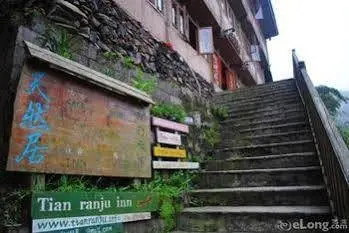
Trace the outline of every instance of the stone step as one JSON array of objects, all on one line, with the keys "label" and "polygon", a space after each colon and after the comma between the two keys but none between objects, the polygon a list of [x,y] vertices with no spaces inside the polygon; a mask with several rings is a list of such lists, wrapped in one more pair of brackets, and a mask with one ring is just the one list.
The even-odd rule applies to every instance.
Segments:
[{"label": "stone step", "polygon": [[240,105],[245,103],[258,102],[268,101],[274,99],[283,99],[290,98],[299,97],[299,95],[298,91],[294,90],[286,90],[288,91],[283,91],[279,93],[273,93],[273,95],[261,93],[261,94],[255,97],[250,98],[242,97],[238,97],[233,95],[219,98],[220,97],[215,97],[213,102],[216,104],[220,104],[224,105],[229,104],[235,104]]},{"label": "stone step", "polygon": [[234,114],[237,113],[242,113],[254,111],[262,111],[260,110],[266,111],[283,110],[295,108],[300,107],[302,106],[302,102],[296,99],[290,99],[280,102],[276,101],[274,102],[270,102],[266,104],[260,104],[241,106],[233,106],[228,108],[228,113]]},{"label": "stone step", "polygon": [[304,111],[304,108],[302,103],[299,102],[297,103],[285,105],[274,105],[259,109],[242,109],[238,111],[228,110],[229,117],[228,119],[243,117],[256,116],[268,113],[271,114],[282,114],[283,112],[292,110],[295,111]]},{"label": "stone step", "polygon": [[190,232],[218,232],[222,233],[247,232],[262,232],[266,233],[279,232],[305,233],[314,232],[318,233],[322,231],[318,229],[312,231],[303,229],[299,230],[295,229],[288,229],[288,224],[302,221],[306,226],[308,222],[326,222],[330,220],[330,209],[326,206],[239,206],[233,207],[211,206],[205,207],[185,208],[180,215],[179,219],[179,230]]},{"label": "stone step", "polygon": [[238,130],[234,130],[228,131],[223,129],[224,131],[224,137],[222,138],[231,138],[231,137],[240,135],[240,137],[243,137],[257,135],[271,134],[284,133],[297,131],[306,130],[310,130],[310,127],[308,121],[303,121],[299,122],[296,122],[277,125],[265,127],[260,127],[250,128]]},{"label": "stone step", "polygon": [[258,121],[260,121],[266,119],[282,118],[298,116],[302,117],[306,117],[307,116],[304,110],[305,109],[288,109],[290,110],[279,112],[281,111],[275,112],[268,112],[258,113],[257,115],[247,116],[237,117],[233,117],[229,119],[220,122],[223,124],[224,123],[233,123],[248,122],[252,123]]},{"label": "stone step", "polygon": [[310,130],[302,130],[298,131],[294,131],[282,133],[269,134],[255,135],[250,136],[242,137],[239,134],[234,137],[224,137],[219,145],[219,147],[240,146],[244,146],[256,144],[278,143],[288,141],[289,141],[312,140],[313,138],[312,134]]},{"label": "stone step", "polygon": [[239,99],[217,103],[214,103],[224,106],[228,108],[233,107],[245,106],[256,105],[264,105],[275,102],[279,102],[281,103],[286,102],[290,100],[299,101],[301,101],[299,94],[296,92],[287,92],[289,93],[284,93],[271,96],[259,97],[252,98],[246,99]]},{"label": "stone step", "polygon": [[271,126],[283,124],[297,122],[305,121],[308,119],[304,116],[290,116],[282,118],[283,117],[277,117],[269,119],[259,120],[261,121],[256,121],[252,123],[249,122],[245,123],[223,123],[221,124],[224,130],[235,129],[239,129],[239,130],[248,128],[265,127],[269,127]]},{"label": "stone step", "polygon": [[196,183],[197,181],[198,188],[224,188],[247,187],[274,186],[292,186],[319,185],[323,185],[323,180],[320,166],[312,166],[310,167],[279,168],[267,169],[236,170],[214,171],[200,171],[195,179]]},{"label": "stone step", "polygon": [[205,170],[209,171],[230,170],[236,169],[239,170],[247,169],[280,168],[300,167],[315,166],[319,166],[319,160],[315,152],[305,152],[301,153],[296,153],[275,155],[259,156],[239,158],[234,158],[223,160],[212,160],[203,162],[201,166]]},{"label": "stone step", "polygon": [[242,95],[247,95],[245,94],[251,95],[275,91],[286,91],[292,89],[296,90],[297,89],[296,85],[295,80],[288,80],[290,81],[277,82],[268,84],[258,85],[252,87],[235,89],[236,90],[231,91],[227,91],[216,93],[215,96],[220,97],[235,95],[235,96]]},{"label": "stone step", "polygon": [[214,153],[217,157],[221,159],[232,158],[236,158],[252,156],[259,156],[275,154],[287,154],[292,153],[311,152],[315,152],[315,146],[313,140],[304,140],[302,141],[288,141],[279,143],[261,144],[245,146],[238,147],[234,147],[220,148],[215,150]]},{"label": "stone step", "polygon": [[195,204],[197,206],[260,206],[258,205],[267,206],[285,205],[289,206],[312,205],[327,205],[329,202],[325,186],[319,186],[284,186],[262,187],[253,187],[214,189],[204,189],[194,190],[189,193],[190,202]]},{"label": "stone step", "polygon": [[224,98],[215,96],[213,99],[213,103],[216,104],[228,106],[239,105],[246,103],[268,102],[268,101],[273,99],[276,100],[281,99],[285,100],[289,98],[286,97],[293,98],[298,98],[300,97],[298,91],[295,89],[287,89],[285,90],[281,90],[268,92],[264,92],[257,94],[249,96],[249,94],[241,95],[237,95],[225,96]]}]

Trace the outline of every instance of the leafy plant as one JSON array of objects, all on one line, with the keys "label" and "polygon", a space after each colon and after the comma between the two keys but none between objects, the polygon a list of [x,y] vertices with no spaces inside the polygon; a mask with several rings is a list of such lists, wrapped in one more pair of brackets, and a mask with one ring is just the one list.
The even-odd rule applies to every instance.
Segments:
[{"label": "leafy plant", "polygon": [[349,148],[349,128],[339,127],[340,132],[348,148]]},{"label": "leafy plant", "polygon": [[144,72],[139,68],[138,67],[137,72],[135,79],[133,81],[133,86],[138,89],[148,94],[153,94],[156,89],[157,85],[157,81],[155,77],[153,76],[152,76],[149,78],[145,78],[144,76]]},{"label": "leafy plant", "polygon": [[153,107],[151,111],[152,115],[158,117],[163,118],[174,121],[183,123],[186,116],[186,113],[184,109],[181,105],[178,105],[166,103],[161,103],[154,106]]},{"label": "leafy plant", "polygon": [[229,117],[229,113],[228,108],[227,108],[224,106],[220,106],[216,107],[212,107],[211,110],[211,111],[214,117],[218,120],[225,120]]},{"label": "leafy plant", "polygon": [[122,55],[117,52],[107,51],[109,52],[104,52],[103,55],[107,60],[112,61],[116,61],[120,59],[121,57],[122,59]]},{"label": "leafy plant", "polygon": [[72,49],[71,49],[73,45],[75,37],[67,32],[67,31],[63,29],[59,30],[55,29],[52,27],[47,27],[46,31],[41,39],[42,45],[47,48],[51,51],[58,54],[59,55],[69,59],[72,59]]},{"label": "leafy plant", "polygon": [[191,188],[191,182],[193,178],[193,174],[187,172],[179,171],[172,174],[167,178],[164,178],[160,173],[156,172],[152,181],[149,182],[149,183],[137,185],[132,187],[133,190],[138,191],[149,192],[153,192],[158,194],[160,198],[160,216],[165,222],[166,228],[166,232],[172,231],[176,224],[175,220],[177,215],[181,208],[180,204],[181,200],[184,196]]},{"label": "leafy plant", "polygon": [[218,123],[214,122],[212,126],[211,127],[207,127],[204,131],[204,139],[208,146],[213,149],[221,140],[220,127]]},{"label": "leafy plant", "polygon": [[336,116],[340,108],[342,103],[347,101],[347,99],[336,89],[322,85],[317,87],[316,88],[322,100],[332,116]]},{"label": "leafy plant", "polygon": [[131,57],[125,56],[122,61],[125,67],[129,69],[131,69],[135,67],[133,58]]},{"label": "leafy plant", "polygon": [[14,190],[11,192],[1,197],[2,214],[2,218],[0,218],[2,226],[3,225],[12,225],[21,224],[22,210],[24,209],[22,208],[23,200],[31,193],[27,190],[23,189],[17,189],[19,190]]},{"label": "leafy plant", "polygon": [[110,68],[105,68],[104,70],[103,68],[103,73],[106,75],[110,77],[114,77],[116,74],[115,70],[114,70]]}]

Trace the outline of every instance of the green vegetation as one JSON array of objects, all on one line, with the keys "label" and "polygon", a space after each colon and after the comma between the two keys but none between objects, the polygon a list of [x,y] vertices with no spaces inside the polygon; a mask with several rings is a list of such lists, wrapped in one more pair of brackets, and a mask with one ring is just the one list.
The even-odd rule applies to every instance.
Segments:
[{"label": "green vegetation", "polygon": [[336,89],[322,85],[317,87],[316,88],[319,94],[325,105],[329,111],[332,116],[336,116],[337,115],[342,103],[347,101],[346,98]]},{"label": "green vegetation", "polygon": [[0,217],[0,225],[12,225],[21,224],[23,205],[24,200],[30,193],[30,192],[24,189],[18,189],[6,194],[6,195],[1,196],[0,200],[0,204],[2,213]]},{"label": "green vegetation", "polygon": [[[334,119],[335,121],[337,116],[342,103],[346,103],[348,100],[348,98],[344,97],[337,89],[321,85],[323,86],[321,86],[316,87],[316,88],[320,96],[326,107]],[[339,130],[344,140],[348,147],[349,147],[349,128],[346,128],[342,126],[338,125],[337,127]]]},{"label": "green vegetation", "polygon": [[133,58],[126,56],[124,56],[122,61],[124,66],[129,69],[135,68],[135,66]]},{"label": "green vegetation", "polygon": [[72,49],[74,42],[75,37],[67,32],[64,28],[59,30],[55,28],[51,27],[48,26],[42,38],[41,39],[42,46],[47,48],[51,51],[55,53],[68,59],[72,59],[73,55],[72,54]]},{"label": "green vegetation", "polygon": [[204,132],[204,139],[207,145],[212,149],[218,144],[220,143],[221,139],[220,129],[220,125],[216,122],[214,122],[211,127],[209,127],[205,128],[203,134]]},{"label": "green vegetation", "polygon": [[166,233],[174,229],[176,222],[176,216],[181,209],[181,198],[184,198],[185,193],[187,193],[191,188],[191,182],[193,178],[193,174],[187,172],[179,171],[172,174],[170,174],[168,178],[166,178],[157,172],[154,175],[153,180],[148,183],[139,185],[135,185],[131,187],[131,191],[153,192],[158,194],[160,198],[160,217],[165,221],[166,227]]},{"label": "green vegetation", "polygon": [[343,138],[348,148],[349,148],[349,128],[339,127],[338,127]]},{"label": "green vegetation", "polygon": [[176,224],[175,220],[177,215],[181,209],[181,199],[191,188],[191,182],[194,175],[188,172],[179,171],[171,174],[166,178],[158,172],[155,172],[152,180],[141,184],[134,184],[121,187],[110,185],[106,188],[102,188],[92,182],[88,179],[83,177],[67,176],[63,175],[55,182],[49,183],[46,188],[47,191],[67,192],[82,191],[86,192],[95,191],[126,192],[150,192],[160,196],[160,207],[158,213],[161,218],[165,221],[166,227],[166,232],[172,231]]},{"label": "green vegetation", "polygon": [[103,73],[104,74],[110,77],[114,77],[116,74],[115,70],[110,68],[104,68]]},{"label": "green vegetation", "polygon": [[[121,59],[122,63],[126,69],[136,69],[136,74],[133,80],[132,81],[132,85],[136,88],[150,95],[154,93],[157,87],[157,80],[155,76],[151,76],[147,77],[142,69],[134,64],[134,60],[130,57],[126,56],[122,56],[121,54],[117,52],[111,52],[111,51],[103,53],[104,58],[111,62],[115,63],[116,62]],[[105,68],[103,71],[104,74],[108,76],[112,77],[116,76],[116,71],[112,68]]]},{"label": "green vegetation", "polygon": [[212,107],[211,110],[213,116],[218,120],[225,120],[229,117],[229,113],[228,108],[227,108],[224,106],[219,106],[217,107]]},{"label": "green vegetation", "polygon": [[154,116],[170,120],[178,122],[183,123],[186,116],[186,113],[184,109],[181,105],[177,105],[168,103],[162,103],[155,105],[151,110],[151,114]]},{"label": "green vegetation", "polygon": [[135,79],[133,81],[133,86],[138,89],[150,95],[154,93],[157,87],[157,80],[155,76],[151,76],[150,78],[145,78],[145,75],[143,71],[139,68],[138,67],[137,72]]},{"label": "green vegetation", "polygon": [[114,62],[120,59],[121,57],[122,59],[122,55],[116,52],[107,51],[109,52],[104,52],[103,55],[106,59],[110,61],[114,61]]}]

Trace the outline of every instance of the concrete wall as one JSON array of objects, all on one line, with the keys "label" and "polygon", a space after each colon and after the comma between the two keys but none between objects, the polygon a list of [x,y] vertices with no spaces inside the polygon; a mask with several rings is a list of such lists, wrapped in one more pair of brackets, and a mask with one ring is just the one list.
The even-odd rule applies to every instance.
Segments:
[{"label": "concrete wall", "polygon": [[[178,52],[194,71],[200,74],[207,81],[211,82],[211,78],[212,74],[211,69],[211,64],[185,41],[184,41],[182,36],[177,29],[173,27],[171,23],[167,23],[170,18],[171,1],[164,1],[164,8],[163,12],[158,11],[148,0],[114,0],[117,4],[125,10],[128,14],[141,23],[143,27],[147,30],[157,39],[164,42],[170,42],[173,46],[174,49]],[[166,25],[168,24],[168,28]]]}]

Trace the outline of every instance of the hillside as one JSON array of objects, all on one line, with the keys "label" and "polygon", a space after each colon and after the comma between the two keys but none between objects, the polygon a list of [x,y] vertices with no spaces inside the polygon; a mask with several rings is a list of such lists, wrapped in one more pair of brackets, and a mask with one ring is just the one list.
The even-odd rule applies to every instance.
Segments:
[{"label": "hillside", "polygon": [[[349,127],[349,100],[347,103],[343,104],[340,110],[338,119],[339,119],[340,122],[348,127]],[[349,98],[349,91],[345,91],[345,92],[343,91],[342,93],[344,96]]]}]

